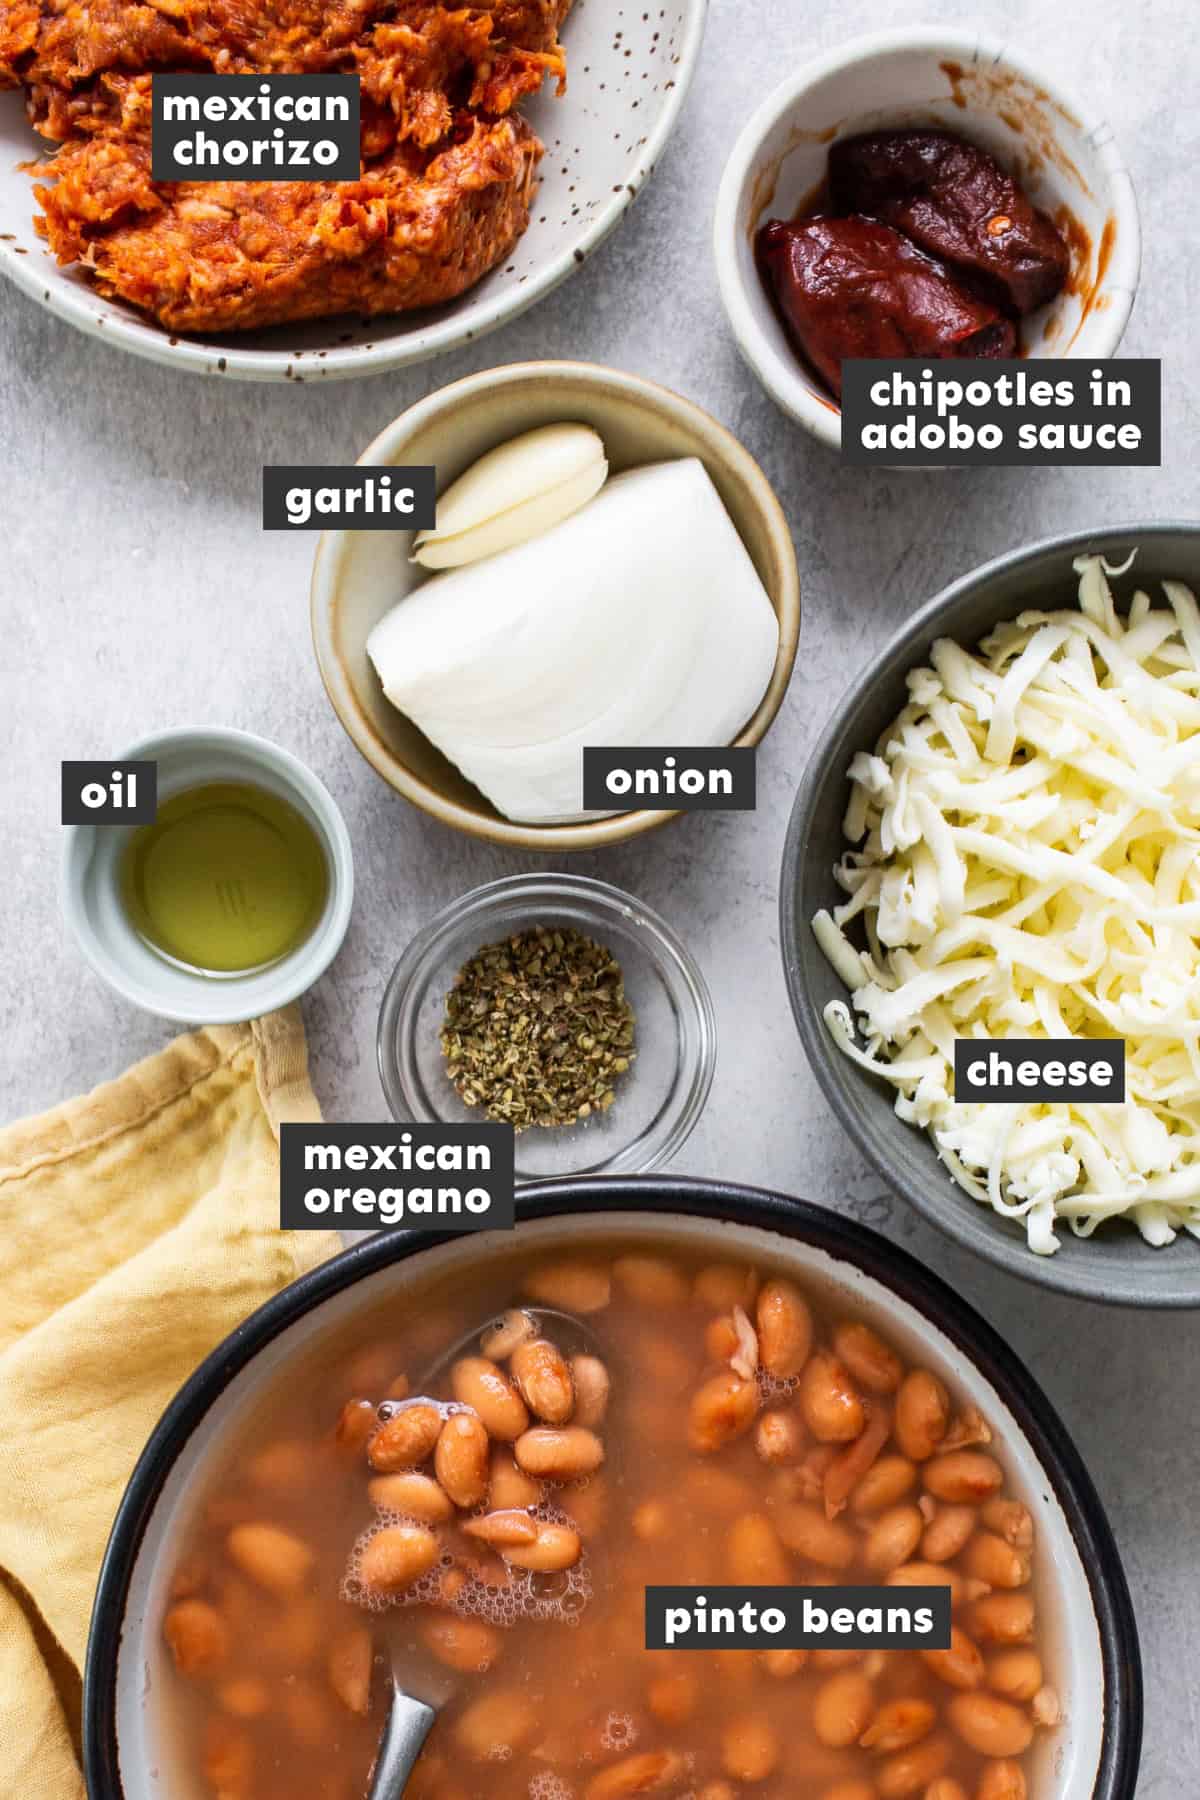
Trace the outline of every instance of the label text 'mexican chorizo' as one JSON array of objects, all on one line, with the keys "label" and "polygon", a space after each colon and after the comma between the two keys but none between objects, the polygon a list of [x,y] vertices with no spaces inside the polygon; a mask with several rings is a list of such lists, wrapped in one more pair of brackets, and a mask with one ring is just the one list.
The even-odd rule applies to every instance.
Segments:
[{"label": "label text 'mexican chorizo'", "polygon": [[157,182],[209,180],[300,181],[358,180],[360,173],[360,88],[358,75],[156,74],[152,75],[152,178]]}]

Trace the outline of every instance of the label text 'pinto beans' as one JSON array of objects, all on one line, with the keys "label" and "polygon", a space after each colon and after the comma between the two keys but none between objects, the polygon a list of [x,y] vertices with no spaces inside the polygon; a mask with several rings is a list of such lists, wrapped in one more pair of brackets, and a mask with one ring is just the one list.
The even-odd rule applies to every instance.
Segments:
[{"label": "label text 'pinto beans'", "polygon": [[908,1649],[943,1650],[951,1645],[951,1586],[834,1586],[705,1587],[650,1586],[646,1588],[645,1637],[646,1649]]}]

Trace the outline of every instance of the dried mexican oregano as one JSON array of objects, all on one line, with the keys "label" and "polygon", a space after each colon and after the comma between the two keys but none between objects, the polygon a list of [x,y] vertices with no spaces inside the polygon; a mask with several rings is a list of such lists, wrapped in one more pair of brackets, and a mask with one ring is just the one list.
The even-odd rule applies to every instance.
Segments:
[{"label": "dried mexican oregano", "polygon": [[608,1110],[614,1100],[614,1084],[634,1062],[635,1015],[625,995],[622,970],[609,950],[576,930],[535,927],[481,948],[460,971],[448,996],[440,1040],[449,1078],[466,1106],[482,1107],[491,1119],[512,1124],[518,1133],[531,1126],[563,1126]]}]

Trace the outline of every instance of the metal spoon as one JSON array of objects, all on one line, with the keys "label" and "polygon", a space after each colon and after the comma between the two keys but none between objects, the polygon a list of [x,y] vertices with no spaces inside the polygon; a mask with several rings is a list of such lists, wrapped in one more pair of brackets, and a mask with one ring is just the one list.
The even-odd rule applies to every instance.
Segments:
[{"label": "metal spoon", "polygon": [[[413,1638],[401,1639],[393,1629],[389,1645],[393,1694],[374,1768],[367,1800],[399,1800],[440,1709],[454,1697],[458,1683],[454,1672],[421,1656]],[[533,1322],[533,1336],[550,1338],[568,1359],[576,1354],[601,1354],[601,1347],[589,1327],[574,1315],[552,1309],[524,1307],[512,1309],[526,1314]],[[418,1383],[420,1392],[430,1391],[462,1355],[479,1353],[480,1339],[493,1328],[491,1319],[484,1326],[473,1328],[439,1357]]]}]

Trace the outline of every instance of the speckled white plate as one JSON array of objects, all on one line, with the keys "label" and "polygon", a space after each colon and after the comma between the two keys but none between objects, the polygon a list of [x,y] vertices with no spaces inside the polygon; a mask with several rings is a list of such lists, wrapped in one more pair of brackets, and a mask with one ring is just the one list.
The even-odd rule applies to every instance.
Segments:
[{"label": "speckled white plate", "polygon": [[482,335],[525,310],[574,271],[611,231],[652,172],[681,108],[701,46],[708,0],[661,0],[661,4],[613,6],[612,0],[576,0],[562,32],[568,58],[568,92],[558,100],[551,86],[522,110],[547,147],[530,225],[509,260],[458,300],[440,308],[362,321],[352,314],[298,326],[209,337],[171,336],[125,304],[104,299],[77,268],[60,269],[34,232],[32,178],[21,166],[43,146],[26,122],[21,94],[0,93],[0,271],[56,315],[137,355],[192,372],[256,380],[304,380],[361,376],[426,359]]}]

